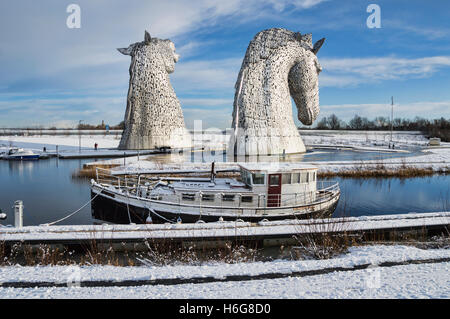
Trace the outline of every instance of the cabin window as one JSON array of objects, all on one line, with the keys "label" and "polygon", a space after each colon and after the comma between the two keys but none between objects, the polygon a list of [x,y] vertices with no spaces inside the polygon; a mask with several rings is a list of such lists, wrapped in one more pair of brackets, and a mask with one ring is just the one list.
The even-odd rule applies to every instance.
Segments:
[{"label": "cabin window", "polygon": [[241,174],[242,182],[248,185],[251,185],[251,174],[247,171],[245,170],[241,170]]},{"label": "cabin window", "polygon": [[235,197],[235,195],[228,194],[224,194],[222,197],[222,200],[225,201],[234,201]]},{"label": "cabin window", "polygon": [[195,194],[193,193],[182,193],[182,199],[188,201],[194,201],[195,199]]},{"label": "cabin window", "polygon": [[282,184],[291,184],[291,174],[282,174]]},{"label": "cabin window", "polygon": [[215,195],[213,194],[202,194],[202,201],[214,201],[215,197]]},{"label": "cabin window", "polygon": [[300,183],[300,173],[293,173],[292,176],[292,183]]},{"label": "cabin window", "polygon": [[300,182],[303,183],[307,183],[307,177],[308,173],[306,172],[301,172],[300,175]]},{"label": "cabin window", "polygon": [[308,182],[313,182],[314,180],[314,172],[309,172],[309,175]]},{"label": "cabin window", "polygon": [[269,182],[271,186],[278,186],[280,184],[279,181],[279,175],[270,175],[270,180]]},{"label": "cabin window", "polygon": [[252,174],[253,184],[260,185],[264,185],[265,183],[265,175],[260,173],[254,173]]},{"label": "cabin window", "polygon": [[242,196],[241,198],[241,202],[244,203],[252,203],[253,199],[253,196]]}]

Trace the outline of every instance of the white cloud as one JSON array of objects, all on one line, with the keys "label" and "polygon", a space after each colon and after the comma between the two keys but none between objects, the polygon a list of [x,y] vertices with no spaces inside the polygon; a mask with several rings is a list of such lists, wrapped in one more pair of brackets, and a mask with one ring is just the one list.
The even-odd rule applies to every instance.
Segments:
[{"label": "white cloud", "polygon": [[177,93],[185,93],[203,91],[203,92],[208,91],[217,94],[225,91],[234,95],[234,85],[238,75],[242,60],[242,58],[228,58],[230,59],[212,60],[200,60],[181,63],[177,64],[175,71],[171,76],[171,80],[173,84],[174,88]]},{"label": "white cloud", "polygon": [[444,38],[449,37],[450,33],[450,29],[443,27],[418,26],[416,21],[408,23],[408,22],[396,19],[395,20],[391,19],[384,19],[383,23],[385,27],[398,29],[406,32],[407,34],[414,33],[426,39],[431,40],[435,40]]},{"label": "white cloud", "polygon": [[356,85],[364,83],[370,83],[388,80],[402,80],[414,78],[421,78],[428,77],[442,69],[450,67],[450,56],[435,56],[431,57],[415,58],[414,59],[391,57],[348,58],[322,58],[320,61],[324,71],[320,78],[320,86],[334,86],[338,87]]},{"label": "white cloud", "polygon": [[47,126],[56,126],[60,123],[76,123],[79,119],[92,124],[99,123],[104,119],[107,123],[116,124],[122,120],[125,108],[126,97],[93,97],[63,98],[59,97],[57,98],[25,98],[17,100],[7,101],[0,101],[0,112],[2,115],[0,118],[0,126],[7,127],[34,126],[42,125]]},{"label": "white cloud", "polygon": [[232,106],[234,101],[232,100],[234,99],[211,98],[180,98],[181,105],[184,106]]}]

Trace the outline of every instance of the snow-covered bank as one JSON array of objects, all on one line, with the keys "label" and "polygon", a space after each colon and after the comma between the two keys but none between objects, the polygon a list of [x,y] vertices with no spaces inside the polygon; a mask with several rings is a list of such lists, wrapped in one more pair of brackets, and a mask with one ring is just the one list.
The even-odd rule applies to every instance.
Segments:
[{"label": "snow-covered bank", "polygon": [[22,145],[25,144],[30,144],[30,147],[42,150],[43,147],[47,147],[47,149],[54,149],[57,145],[60,150],[78,148],[81,140],[81,147],[83,148],[94,149],[94,144],[97,143],[99,148],[117,148],[120,140],[120,135],[112,134],[105,135],[83,135],[79,136],[75,135],[61,135],[57,136],[45,135],[40,136],[36,135],[26,136],[0,136],[0,145],[3,144],[8,147],[11,143],[14,146],[18,144]]},{"label": "snow-covered bank", "polygon": [[[388,146],[391,139],[391,133],[387,131],[348,131],[344,130],[338,131],[316,130],[300,130],[300,134],[306,146],[315,145],[353,146],[366,147],[382,147],[389,151]],[[44,145],[78,146],[80,137],[76,134],[78,131],[63,133],[58,135],[53,131],[45,131],[37,135],[10,135],[0,136],[0,144],[17,142]],[[101,148],[113,148],[117,147],[121,137],[120,131],[116,131],[104,132],[104,134],[98,134],[98,131],[92,131],[90,135],[88,131],[83,131],[83,135],[81,135],[82,146],[89,147],[93,147],[94,143],[98,143]],[[429,141],[421,132],[413,131],[393,131],[392,140],[396,148],[403,147],[407,148],[413,146],[427,146]],[[206,132],[193,132],[194,143],[199,146],[203,143],[203,146],[216,146],[220,148],[225,148],[230,136],[225,134]],[[442,143],[443,146],[450,146],[450,143]]]},{"label": "snow-covered bank", "polygon": [[6,242],[39,243],[43,241],[56,243],[69,242],[75,243],[81,241],[90,242],[107,238],[110,243],[117,242],[139,240],[158,240],[163,241],[169,239],[173,242],[177,240],[182,242],[188,240],[214,238],[212,239],[223,238],[243,240],[256,237],[263,238],[269,236],[283,238],[290,238],[294,235],[329,232],[355,232],[397,229],[397,230],[430,227],[434,226],[442,228],[448,227],[450,212],[438,212],[434,213],[419,213],[384,215],[318,219],[311,219],[271,221],[262,221],[258,223],[240,222],[192,223],[172,224],[145,224],[123,225],[83,225],[61,226],[27,226],[19,228],[5,227],[0,227],[0,239]]},{"label": "snow-covered bank", "polygon": [[[306,145],[319,144],[326,144],[340,146],[348,145],[357,146],[383,146],[387,148],[391,140],[391,131],[363,131],[341,130],[300,130],[300,134]],[[392,131],[392,141],[396,147],[425,146],[428,144],[429,140],[420,131]]]},{"label": "snow-covered bank", "polygon": [[319,166],[319,172],[334,172],[336,173],[344,171],[361,170],[369,170],[381,167],[388,170],[396,170],[407,167],[411,167],[425,169],[430,169],[436,172],[446,172],[450,171],[450,148],[430,148],[422,151],[423,155],[414,156],[399,158],[392,158],[380,160],[368,160],[356,162],[350,161],[335,161],[312,163]]},{"label": "snow-covered bank", "polygon": [[[450,262],[443,262],[385,267],[380,264],[392,262],[402,262],[450,258],[450,249],[434,249],[424,250],[408,246],[375,246],[351,247],[348,253],[333,259],[323,260],[277,260],[269,262],[240,263],[236,264],[210,263],[199,266],[178,265],[161,267],[157,266],[128,267],[98,266],[76,267],[72,266],[18,267],[0,267],[0,282],[35,282],[50,281],[60,283],[66,283],[72,287],[64,288],[0,288],[0,292],[3,298],[163,298],[365,298],[379,297],[386,298],[450,298]],[[205,277],[223,278],[228,276],[239,275],[254,276],[271,273],[283,273],[287,277],[278,279],[251,280],[234,282],[217,282],[198,284],[185,284],[166,286],[116,287],[100,288],[74,288],[76,281],[113,281]],[[370,264],[365,270],[341,271],[319,275],[297,276],[288,276],[297,272],[338,267],[346,268]]]}]

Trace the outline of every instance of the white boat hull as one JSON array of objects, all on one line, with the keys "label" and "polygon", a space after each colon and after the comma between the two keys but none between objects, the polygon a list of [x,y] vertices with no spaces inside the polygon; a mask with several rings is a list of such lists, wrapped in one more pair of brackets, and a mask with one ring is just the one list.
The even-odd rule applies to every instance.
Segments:
[{"label": "white boat hull", "polygon": [[311,203],[307,205],[299,205],[280,207],[256,207],[252,208],[246,207],[236,208],[232,207],[202,206],[189,205],[171,202],[164,202],[125,194],[99,184],[94,183],[91,188],[92,204],[92,214],[95,219],[121,224],[134,223],[145,223],[150,215],[152,223],[162,223],[182,221],[184,223],[192,223],[200,221],[207,222],[218,222],[219,220],[230,221],[240,220],[252,222],[258,222],[262,220],[280,220],[298,218],[321,218],[330,217],[334,211],[338,203],[340,195],[339,187],[329,192],[328,196],[322,196],[323,200]]}]

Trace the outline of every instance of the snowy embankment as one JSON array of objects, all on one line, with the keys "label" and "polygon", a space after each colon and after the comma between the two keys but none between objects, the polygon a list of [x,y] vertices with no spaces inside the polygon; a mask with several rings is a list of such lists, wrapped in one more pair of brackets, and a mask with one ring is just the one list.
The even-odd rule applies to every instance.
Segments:
[{"label": "snowy embankment", "polygon": [[147,224],[125,225],[102,225],[26,226],[21,228],[5,227],[0,227],[0,240],[16,242],[40,242],[45,241],[50,242],[85,241],[90,242],[107,238],[111,242],[115,241],[146,240],[181,240],[198,238],[202,239],[209,238],[237,238],[241,240],[258,236],[265,238],[267,236],[279,236],[283,238],[290,238],[294,235],[328,232],[355,232],[388,229],[419,228],[436,226],[447,227],[450,223],[450,212],[438,212],[434,213],[417,213],[337,218],[271,221],[262,221],[258,223],[240,222],[227,222],[184,224]]},{"label": "snowy embankment", "polygon": [[[332,259],[324,260],[277,260],[269,262],[257,262],[230,264],[210,262],[199,266],[180,265],[162,266],[119,267],[111,266],[52,266],[22,267],[12,266],[0,268],[0,282],[8,284],[53,282],[63,286],[58,288],[0,288],[0,292],[3,298],[59,298],[228,298],[358,298],[362,297],[405,298],[415,297],[430,298],[448,298],[450,294],[450,249],[432,249],[424,250],[408,246],[376,246],[351,247],[348,253]],[[177,284],[175,280],[167,284],[152,285],[151,281],[157,282],[166,279],[189,279],[193,278],[213,278],[212,282],[193,284]],[[117,283],[129,281],[130,287],[96,287],[95,282],[103,282]],[[278,279],[261,279],[271,274],[279,274]],[[82,284],[87,282],[93,287],[87,288]],[[143,280],[150,284],[139,285]],[[245,279],[235,280],[240,276]],[[136,281],[136,287],[131,283]]]},{"label": "snowy embankment", "polygon": [[421,155],[398,158],[391,158],[379,160],[349,161],[335,161],[311,163],[312,164],[316,164],[319,168],[319,172],[336,172],[359,170],[370,170],[380,168],[388,170],[395,170],[403,168],[407,168],[430,169],[436,172],[450,172],[450,147],[448,148],[431,148],[421,151],[425,154]]},{"label": "snowy embankment", "polygon": [[[362,131],[340,130],[300,130],[300,134],[306,146],[307,145],[322,144],[340,146],[383,146],[387,148],[391,140],[391,131]],[[427,146],[429,141],[420,131],[394,131],[392,134],[392,141],[396,147]]]},{"label": "snowy embankment", "polygon": [[82,149],[93,149],[96,142],[99,148],[117,148],[120,141],[120,135],[114,134],[96,135],[92,135],[57,135],[55,136],[49,135],[11,136],[0,136],[0,146],[6,147],[15,146],[23,147],[23,145],[30,145],[25,147],[35,150],[40,150],[44,147],[46,147],[48,151],[53,150],[58,146],[59,150],[72,150],[80,146],[80,139]]}]

